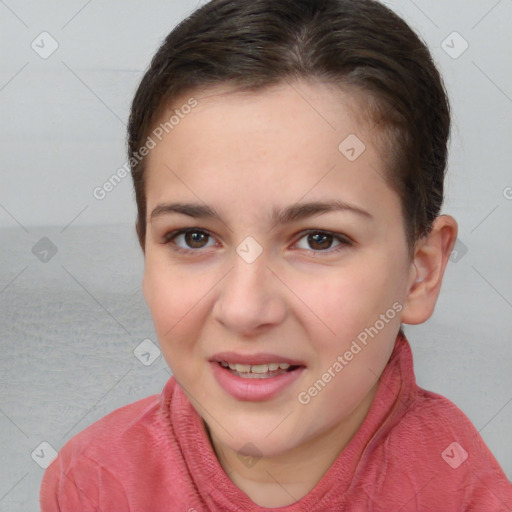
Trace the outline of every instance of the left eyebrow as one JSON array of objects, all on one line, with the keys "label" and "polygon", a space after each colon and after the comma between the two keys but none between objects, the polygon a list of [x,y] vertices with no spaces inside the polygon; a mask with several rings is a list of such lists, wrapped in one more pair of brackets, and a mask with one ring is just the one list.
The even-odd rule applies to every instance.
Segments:
[{"label": "left eyebrow", "polygon": [[374,219],[372,215],[364,209],[340,200],[336,200],[325,202],[316,202],[298,203],[282,209],[274,209],[271,218],[273,224],[285,224],[298,221],[298,220],[331,212],[340,211],[356,214],[370,220]]},{"label": "left eyebrow", "polygon": [[[270,217],[271,225],[287,224],[301,220],[309,217],[316,216],[326,213],[338,211],[346,212],[355,214],[369,220],[374,218],[370,213],[361,208],[346,202],[339,200],[324,202],[315,202],[299,203],[291,205],[283,209],[274,208]],[[207,205],[186,203],[163,203],[156,206],[151,213],[150,218],[150,222],[155,218],[164,215],[176,213],[196,218],[215,218],[224,222],[221,217],[215,209]]]}]

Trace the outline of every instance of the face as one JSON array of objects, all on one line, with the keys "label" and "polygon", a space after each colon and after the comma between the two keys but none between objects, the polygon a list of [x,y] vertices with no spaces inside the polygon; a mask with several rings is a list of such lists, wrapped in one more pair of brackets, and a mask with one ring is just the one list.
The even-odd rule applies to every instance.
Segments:
[{"label": "face", "polygon": [[[145,245],[144,294],[151,312],[162,352],[173,373],[218,442],[234,450],[254,448],[257,453],[269,456],[285,453],[345,423],[364,404],[389,359],[400,325],[400,311],[407,295],[410,265],[399,198],[381,177],[385,174],[383,152],[372,141],[371,128],[358,122],[352,110],[356,98],[324,84],[283,84],[261,92],[244,93],[216,87],[194,96],[198,103],[149,153],[146,163],[147,231]],[[183,95],[175,105],[185,104],[190,96]]]}]

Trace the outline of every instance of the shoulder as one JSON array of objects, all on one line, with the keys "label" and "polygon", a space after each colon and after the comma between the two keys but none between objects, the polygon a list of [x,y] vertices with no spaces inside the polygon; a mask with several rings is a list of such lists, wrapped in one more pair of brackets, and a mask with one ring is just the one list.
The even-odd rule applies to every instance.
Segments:
[{"label": "shoulder", "polygon": [[167,382],[162,392],[123,406],[111,412],[90,425],[67,441],[59,451],[57,459],[61,466],[67,467],[76,466],[83,466],[88,461],[93,461],[98,465],[105,465],[114,470],[118,467],[124,468],[128,460],[146,456],[152,447],[157,448],[159,441],[165,439],[169,440],[169,436],[161,435],[162,431],[168,432],[170,419],[163,411],[163,404],[171,399],[174,390],[175,380],[171,377]]},{"label": "shoulder", "polygon": [[[417,387],[416,397],[411,403],[404,415],[391,434],[391,442],[407,446],[411,453],[421,455],[429,461],[432,466],[443,469],[464,466],[459,475],[467,469],[478,467],[483,470],[500,468],[498,464],[475,427],[463,411],[447,398],[438,394]],[[453,476],[458,473],[449,473]]]},{"label": "shoulder", "polygon": [[[167,411],[175,386],[175,380],[171,377],[160,394],[151,396],[119,408],[92,424],[73,437],[60,449],[57,457],[45,471],[40,490],[41,511],[47,512],[80,510],[89,512],[101,505],[102,510],[143,510],[150,497],[143,489],[153,489],[156,481],[166,482],[179,477],[180,454],[174,434],[171,419]],[[125,502],[126,507],[120,507]]]},{"label": "shoulder", "polygon": [[447,398],[416,386],[414,397],[401,418],[380,442],[375,455],[379,459],[380,471],[386,470],[386,476],[381,482],[405,490],[404,498],[410,493],[411,503],[425,503],[448,507],[458,507],[457,510],[470,510],[479,511],[499,509],[494,507],[512,507],[512,487],[498,463],[469,419],[458,407]]},{"label": "shoulder", "polygon": [[[160,402],[160,395],[154,395],[117,409],[89,426],[73,437],[60,449],[57,457],[45,471],[40,488],[40,503],[42,512],[81,510],[85,512],[96,510],[97,504],[112,505],[118,507],[126,504],[126,495],[122,481],[122,477],[133,459],[140,459],[141,454],[133,454],[132,449],[145,437],[150,437],[155,424]],[[109,494],[103,491],[108,488]]]},{"label": "shoulder", "polygon": [[103,461],[109,461],[109,465],[120,459],[126,453],[133,449],[136,440],[141,441],[145,437],[150,437],[157,426],[161,399],[161,395],[153,395],[119,408],[113,411],[90,425],[67,441],[59,451],[58,456],[54,464],[58,461],[61,466],[69,468],[79,463],[82,467],[88,460],[102,466]]},{"label": "shoulder", "polygon": [[410,433],[416,433],[416,437],[424,438],[424,443],[415,443],[418,448],[442,448],[440,455],[444,449],[453,442],[457,442],[471,450],[473,457],[477,457],[490,455],[480,435],[470,420],[462,410],[447,398],[434,392],[428,391],[416,386],[415,397],[397,426],[395,435]]},{"label": "shoulder", "polygon": [[151,396],[118,408],[92,424],[77,434],[66,443],[62,449],[66,451],[87,451],[91,453],[95,451],[95,447],[99,445],[102,451],[113,445],[111,443],[117,444],[128,436],[137,435],[137,432],[150,428],[154,422],[160,405],[161,395],[153,395]]}]

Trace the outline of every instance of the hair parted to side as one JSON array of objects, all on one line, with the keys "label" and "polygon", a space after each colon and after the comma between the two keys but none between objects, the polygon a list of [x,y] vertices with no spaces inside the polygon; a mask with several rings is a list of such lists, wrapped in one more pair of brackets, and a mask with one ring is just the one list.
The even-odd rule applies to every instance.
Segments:
[{"label": "hair parted to side", "polygon": [[367,100],[365,111],[385,142],[386,180],[400,197],[408,246],[411,251],[416,241],[428,234],[441,209],[450,125],[450,107],[442,79],[426,46],[409,26],[394,12],[375,0],[212,0],[183,20],[166,38],[154,56],[135,94],[129,120],[127,142],[138,213],[136,227],[141,246],[144,251],[146,230],[145,159],[134,159],[165,107],[170,105],[176,97],[194,88],[225,84],[242,90],[257,91],[290,80],[316,80],[334,85]]}]

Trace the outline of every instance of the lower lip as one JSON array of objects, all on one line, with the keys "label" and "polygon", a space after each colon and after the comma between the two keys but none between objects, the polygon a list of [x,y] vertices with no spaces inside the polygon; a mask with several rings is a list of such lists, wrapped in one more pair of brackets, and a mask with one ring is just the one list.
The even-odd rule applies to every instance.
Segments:
[{"label": "lower lip", "polygon": [[262,401],[271,399],[293,383],[302,373],[305,368],[301,367],[291,371],[273,377],[257,379],[248,379],[236,376],[216,362],[210,362],[212,369],[214,375],[221,387],[229,394],[236,399],[246,401]]}]

